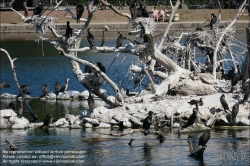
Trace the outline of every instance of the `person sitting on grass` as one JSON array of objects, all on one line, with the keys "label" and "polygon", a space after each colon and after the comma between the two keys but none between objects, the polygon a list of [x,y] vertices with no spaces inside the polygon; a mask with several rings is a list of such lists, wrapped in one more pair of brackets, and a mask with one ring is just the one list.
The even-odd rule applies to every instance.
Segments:
[{"label": "person sitting on grass", "polygon": [[156,22],[158,22],[158,16],[159,18],[158,14],[159,12],[156,7],[156,6],[152,9],[153,15],[153,17]]}]

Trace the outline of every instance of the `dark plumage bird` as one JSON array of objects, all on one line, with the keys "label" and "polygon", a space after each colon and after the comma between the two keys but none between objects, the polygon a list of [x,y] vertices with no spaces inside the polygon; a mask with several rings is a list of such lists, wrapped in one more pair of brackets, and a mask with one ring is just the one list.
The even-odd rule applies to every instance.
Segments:
[{"label": "dark plumage bird", "polygon": [[58,95],[61,88],[61,84],[58,82],[57,81],[54,85],[56,95]]},{"label": "dark plumage bird", "polygon": [[43,7],[41,3],[39,3],[39,5],[34,9],[33,14],[33,15],[37,15],[41,16],[42,10],[43,12]]},{"label": "dark plumage bird", "polygon": [[131,139],[129,143],[127,144],[131,146],[132,145],[132,141],[135,139]]},{"label": "dark plumage bird", "polygon": [[230,66],[229,68],[228,75],[231,79],[232,78],[234,74],[235,69],[233,69],[235,68]]},{"label": "dark plumage bird", "polygon": [[49,91],[49,86],[47,85],[42,85],[42,92],[40,96],[38,97],[41,98],[46,96],[48,91]]},{"label": "dark plumage bird", "polygon": [[209,58],[211,65],[213,63],[213,59],[214,53],[213,51],[208,51],[207,54]]},{"label": "dark plumage bird", "polygon": [[206,146],[206,145],[209,140],[211,136],[211,135],[210,131],[206,130],[200,137],[199,140],[198,145],[205,146]]},{"label": "dark plumage bird", "polygon": [[142,17],[144,17],[148,18],[149,16],[149,14],[146,9],[146,7],[145,5],[142,9]]},{"label": "dark plumage bird", "polygon": [[60,88],[59,92],[65,93],[66,89],[67,91],[68,85],[68,81],[71,79],[67,78],[65,80],[65,85]]},{"label": "dark plumage bird", "polygon": [[48,114],[44,119],[43,125],[39,127],[42,128],[45,126],[49,127],[50,123],[52,122],[53,118],[51,114]]},{"label": "dark plumage bird", "polygon": [[203,31],[202,27],[198,27],[194,30],[197,31]]},{"label": "dark plumage bird", "polygon": [[231,79],[231,92],[233,92],[233,88],[236,84],[237,86],[238,81],[239,82],[241,75],[239,69],[237,73],[233,73]]},{"label": "dark plumage bird", "polygon": [[213,12],[211,15],[211,20],[209,26],[210,24],[210,30],[214,29],[213,28],[213,25],[217,22],[217,18],[214,14]]},{"label": "dark plumage bird", "polygon": [[119,31],[118,33],[119,35],[116,41],[116,48],[118,48],[122,46],[123,42],[123,36]]},{"label": "dark plumage bird", "polygon": [[96,62],[94,63],[102,72],[106,73],[106,69],[104,65],[100,62]]},{"label": "dark plumage bird", "polygon": [[245,93],[243,98],[243,102],[246,102],[248,100],[250,92],[250,89],[248,89]]},{"label": "dark plumage bird", "polygon": [[143,6],[140,2],[138,9],[137,7],[137,17],[142,17],[142,12]]},{"label": "dark plumage bird", "polygon": [[96,48],[93,33],[92,35],[91,30],[94,28],[88,28],[87,30],[88,36],[87,34],[87,39],[90,45],[90,50],[96,51]]},{"label": "dark plumage bird", "polygon": [[134,2],[132,3],[131,4],[129,8],[131,14],[131,18],[132,20],[136,19],[137,13],[137,9],[135,3]]},{"label": "dark plumage bird", "polygon": [[232,115],[233,125],[237,124],[236,123],[236,117],[239,111],[239,104],[237,101],[237,103],[233,105],[232,111]]},{"label": "dark plumage bird", "polygon": [[225,95],[223,93],[220,98],[220,101],[222,106],[224,110],[224,111],[229,110],[228,104],[225,99]]},{"label": "dark plumage bird", "polygon": [[0,88],[10,88],[10,86],[7,82],[3,81],[0,81]]},{"label": "dark plumage bird", "polygon": [[87,65],[85,65],[85,73],[92,73],[93,72],[93,68]]},{"label": "dark plumage bird", "polygon": [[135,78],[134,83],[134,89],[138,87],[138,85],[139,87],[142,79],[142,77],[143,75],[141,73]]},{"label": "dark plumage bird", "polygon": [[194,100],[194,99],[189,101],[188,103],[191,105],[197,105],[202,106],[203,104],[203,98],[198,99],[200,100]]},{"label": "dark plumage bird", "polygon": [[88,101],[88,105],[91,111],[93,111],[95,103],[95,102],[90,90],[89,91],[89,95],[87,101]]},{"label": "dark plumage bird", "polygon": [[[29,90],[29,86],[27,85],[21,85],[20,87],[24,96],[26,94],[32,94],[27,90]],[[18,94],[16,98],[20,97],[21,95],[20,93],[19,96]]]},{"label": "dark plumage bird", "polygon": [[152,122],[152,118],[153,112],[151,111],[149,111],[148,115],[143,121],[143,128],[145,131],[144,130],[144,135],[147,135],[149,133],[149,129]]},{"label": "dark plumage bird", "polygon": [[84,14],[84,9],[83,5],[77,5],[76,8],[77,22],[78,23],[80,23],[80,17],[81,19],[83,12]]},{"label": "dark plumage bird", "polygon": [[193,108],[193,112],[188,119],[187,124],[187,126],[189,126],[193,125],[197,118],[198,111],[197,108]]},{"label": "dark plumage bird", "polygon": [[66,32],[65,36],[68,38],[72,37],[72,33],[73,33],[71,26],[70,28],[70,23],[71,22],[67,21],[67,25]]}]

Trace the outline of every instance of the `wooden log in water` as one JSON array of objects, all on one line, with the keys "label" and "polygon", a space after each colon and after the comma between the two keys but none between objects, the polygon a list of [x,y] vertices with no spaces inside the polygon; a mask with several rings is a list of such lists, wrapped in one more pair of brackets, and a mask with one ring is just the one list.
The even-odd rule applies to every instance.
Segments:
[{"label": "wooden log in water", "polygon": [[8,139],[7,137],[5,142],[10,146],[11,150],[17,150],[16,146],[8,140]]}]

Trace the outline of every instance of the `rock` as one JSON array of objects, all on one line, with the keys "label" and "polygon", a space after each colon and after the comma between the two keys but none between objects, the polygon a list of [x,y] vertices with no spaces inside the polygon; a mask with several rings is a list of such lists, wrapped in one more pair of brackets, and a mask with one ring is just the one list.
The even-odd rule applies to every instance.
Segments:
[{"label": "rock", "polygon": [[116,114],[111,118],[118,122],[120,122],[122,119],[123,118],[121,114]]},{"label": "rock", "polygon": [[17,97],[17,95],[15,95],[7,93],[3,93],[0,97],[0,98],[7,99],[13,99]]},{"label": "rock", "polygon": [[60,127],[64,125],[68,125],[67,126],[69,125],[68,121],[64,118],[61,118],[57,120],[54,124],[56,127]]},{"label": "rock", "polygon": [[29,123],[27,127],[28,128],[32,128],[39,127],[43,125],[43,122],[38,122],[40,123]]},{"label": "rock", "polygon": [[89,94],[88,90],[86,90],[82,92],[79,94],[79,97],[84,98],[86,100],[88,98]]},{"label": "rock", "polygon": [[132,126],[131,122],[128,122],[130,121],[126,118],[124,118],[120,121],[124,122],[122,123],[124,128],[131,128]]},{"label": "rock", "polygon": [[193,124],[192,126],[188,126],[188,127],[181,130],[181,133],[185,133],[192,132],[200,131],[211,130],[211,129],[203,124]]},{"label": "rock", "polygon": [[142,126],[142,124],[138,119],[133,116],[131,116],[130,121],[134,128],[135,127],[136,128]]},{"label": "rock", "polygon": [[179,128],[180,126],[180,124],[178,123],[174,123],[172,127],[175,128]]},{"label": "rock", "polygon": [[100,124],[98,120],[89,118],[83,118],[83,123],[89,123],[93,125],[94,126],[99,126],[99,124]]},{"label": "rock", "polygon": [[9,117],[7,118],[11,117],[14,117],[18,115],[11,109],[3,109],[1,110],[0,111],[0,117]]},{"label": "rock", "polygon": [[242,126],[250,126],[250,122],[249,119],[245,118],[241,118],[239,121],[239,125]]},{"label": "rock", "polygon": [[26,118],[22,117],[23,118],[14,117],[10,117],[9,120],[10,125],[11,124],[13,129],[23,129],[28,127],[29,122]]},{"label": "rock", "polygon": [[73,129],[81,129],[82,127],[83,126],[76,124],[70,125],[70,128]]},{"label": "rock", "polygon": [[59,92],[58,96],[57,94],[57,99],[65,100],[70,99],[71,99],[69,94],[68,94],[66,90],[65,93]]},{"label": "rock", "polygon": [[101,122],[99,126],[99,128],[110,128],[112,126],[109,124]]},{"label": "rock", "polygon": [[45,98],[48,99],[55,100],[56,98],[56,94],[55,94],[52,92],[50,92],[50,94],[49,92]]},{"label": "rock", "polygon": [[104,123],[110,123],[110,121],[108,117],[108,115],[105,115],[101,116],[101,118],[99,118],[100,121]]},{"label": "rock", "polygon": [[11,127],[10,124],[9,125],[7,120],[2,118],[1,116],[0,118],[0,129],[6,129]]},{"label": "rock", "polygon": [[69,125],[78,124],[78,125],[81,124],[80,115],[73,115],[67,114],[66,113],[65,118],[69,123]]},{"label": "rock", "polygon": [[85,126],[87,128],[92,128],[94,126],[90,123],[86,123]]},{"label": "rock", "polygon": [[232,124],[231,119],[231,114],[230,113],[226,113],[228,114],[221,115],[217,120],[215,123],[215,125],[224,126],[230,126]]},{"label": "rock", "polygon": [[80,93],[81,92],[75,91],[67,91],[68,95],[69,93],[70,98],[74,98],[75,99],[79,97]]},{"label": "rock", "polygon": [[114,125],[118,124],[118,122],[113,119],[111,119],[110,123]]}]

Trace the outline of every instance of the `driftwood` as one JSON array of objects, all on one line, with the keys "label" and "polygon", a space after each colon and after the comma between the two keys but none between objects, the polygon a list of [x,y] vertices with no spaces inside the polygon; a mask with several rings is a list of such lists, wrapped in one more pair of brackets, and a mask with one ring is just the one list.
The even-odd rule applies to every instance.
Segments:
[{"label": "driftwood", "polygon": [[142,131],[139,129],[130,129],[129,127],[128,132],[124,133],[116,133],[118,134],[112,133],[103,133],[97,130],[95,131],[98,133],[104,135],[117,136],[119,137],[134,133],[135,132]]},{"label": "driftwood", "polygon": [[8,138],[6,138],[5,142],[8,144],[12,151],[13,150],[17,150],[16,146],[14,144],[10,142]]}]

